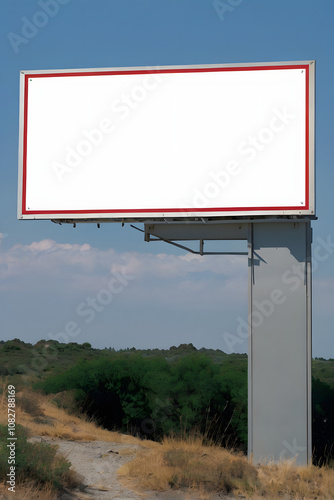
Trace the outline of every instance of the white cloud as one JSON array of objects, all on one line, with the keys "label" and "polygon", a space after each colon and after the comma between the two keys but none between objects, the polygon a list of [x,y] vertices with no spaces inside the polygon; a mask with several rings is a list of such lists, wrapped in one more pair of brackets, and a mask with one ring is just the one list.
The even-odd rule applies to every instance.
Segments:
[{"label": "white cloud", "polygon": [[118,253],[112,249],[102,250],[94,248],[87,244],[82,245],[74,244],[64,244],[49,240],[44,240],[27,245],[17,244],[6,251],[0,252],[0,267],[1,289],[23,290],[27,287],[37,289],[52,289],[65,285],[67,290],[95,291],[104,287],[112,272],[121,272],[135,276],[136,280],[158,281],[162,279],[164,284],[173,281],[178,283],[187,293],[199,289],[203,291],[204,282],[200,284],[203,274],[222,280],[238,280],[244,273],[245,260],[237,256],[225,257],[217,256],[205,257],[194,255],[185,255],[159,254],[131,252],[122,252]]},{"label": "white cloud", "polygon": [[[216,332],[217,339],[220,339],[220,330],[228,319],[234,324],[235,318],[247,304],[247,259],[235,256],[209,256],[160,254],[132,252],[117,252],[113,249],[102,250],[87,245],[63,244],[50,240],[43,240],[26,245],[18,244],[7,250],[0,251],[0,290],[6,307],[2,320],[5,330],[28,341],[45,338],[51,333],[63,332],[69,320],[76,322],[81,330],[80,336],[73,340],[81,342],[86,340],[95,343],[125,347],[136,338],[137,345],[147,346],[148,339],[157,345],[161,343],[161,336],[172,345],[177,343],[177,339],[202,337],[203,328]],[[115,273],[132,277],[120,293],[114,294],[110,304],[106,292]],[[97,300],[98,310],[92,311],[92,302]],[[83,314],[78,315],[78,306]],[[16,316],[12,311],[21,311]]]}]

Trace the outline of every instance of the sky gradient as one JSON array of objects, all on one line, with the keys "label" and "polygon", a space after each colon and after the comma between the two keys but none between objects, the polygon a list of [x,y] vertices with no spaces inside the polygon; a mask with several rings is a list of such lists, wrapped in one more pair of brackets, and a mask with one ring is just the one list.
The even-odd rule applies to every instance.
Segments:
[{"label": "sky gradient", "polygon": [[[334,358],[333,324],[334,320],[334,233],[331,213],[334,205],[332,190],[334,176],[332,163],[334,102],[333,95],[333,29],[334,3],[330,0],[225,0],[1,0],[0,23],[2,74],[0,82],[1,116],[0,124],[1,150],[0,289],[1,311],[1,339],[19,338],[32,344],[41,339],[55,338],[61,341],[90,342],[94,347],[137,348],[163,348],[191,342],[196,346],[230,351],[224,340],[224,332],[234,333],[241,319],[247,319],[247,258],[235,256],[197,257],[162,243],[145,243],[141,234],[127,225],[103,224],[99,230],[94,224],[58,226],[48,221],[18,221],[16,216],[19,113],[19,71],[28,70],[264,62],[316,60],[316,213],[318,220],[312,223],[314,233],[313,312],[313,356]],[[240,352],[247,352],[247,339],[234,347]],[[235,249],[235,244],[222,243],[221,247]]]}]

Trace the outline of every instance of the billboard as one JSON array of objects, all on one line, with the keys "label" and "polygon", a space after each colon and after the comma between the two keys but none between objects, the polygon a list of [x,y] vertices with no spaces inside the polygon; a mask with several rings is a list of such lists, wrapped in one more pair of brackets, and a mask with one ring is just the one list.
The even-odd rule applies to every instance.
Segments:
[{"label": "billboard", "polygon": [[178,218],[284,215],[315,215],[314,184],[314,93],[315,61],[300,61],[296,62],[238,64],[27,71],[21,71],[19,158],[18,219],[93,220],[142,220]]}]

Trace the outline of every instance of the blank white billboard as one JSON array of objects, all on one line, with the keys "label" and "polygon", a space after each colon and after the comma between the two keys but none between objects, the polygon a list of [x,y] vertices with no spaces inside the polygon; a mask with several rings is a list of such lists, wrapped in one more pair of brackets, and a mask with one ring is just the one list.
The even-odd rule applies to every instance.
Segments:
[{"label": "blank white billboard", "polygon": [[304,62],[221,65],[38,71],[21,71],[19,182],[18,217],[22,219],[144,219],[174,217],[209,217],[304,214],[314,215],[314,60]]}]

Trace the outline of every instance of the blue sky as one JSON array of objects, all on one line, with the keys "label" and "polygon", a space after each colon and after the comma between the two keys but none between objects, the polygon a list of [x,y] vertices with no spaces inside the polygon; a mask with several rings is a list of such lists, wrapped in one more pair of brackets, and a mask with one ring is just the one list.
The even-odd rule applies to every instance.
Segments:
[{"label": "blue sky", "polygon": [[[332,162],[334,100],[333,95],[333,29],[334,3],[330,0],[231,0],[218,2],[203,0],[3,0],[0,5],[1,69],[0,91],[1,107],[1,170],[0,269],[1,339],[17,338],[33,343],[43,338],[56,338],[61,341],[90,342],[94,347],[137,348],[169,347],[183,342],[228,351],[222,334],[235,332],[239,318],[247,318],[247,259],[241,256],[197,257],[161,243],[145,243],[141,234],[127,226],[103,224],[99,230],[95,225],[59,226],[47,221],[18,221],[16,217],[19,84],[19,70],[172,65],[316,60],[316,200],[318,221],[313,222],[315,248],[321,241],[334,242],[334,233],[331,212],[334,206],[332,191],[334,176]],[[313,278],[313,356],[334,357],[333,319],[334,275],[334,254],[329,251],[325,260],[316,263]],[[103,292],[111,282],[114,291],[111,297]],[[236,348],[240,352],[247,352],[247,340]]]}]

